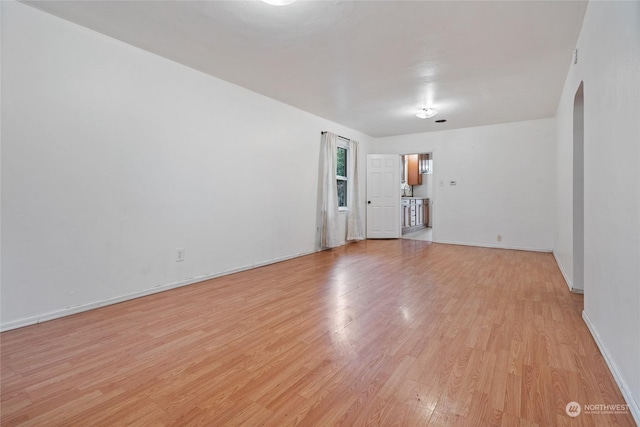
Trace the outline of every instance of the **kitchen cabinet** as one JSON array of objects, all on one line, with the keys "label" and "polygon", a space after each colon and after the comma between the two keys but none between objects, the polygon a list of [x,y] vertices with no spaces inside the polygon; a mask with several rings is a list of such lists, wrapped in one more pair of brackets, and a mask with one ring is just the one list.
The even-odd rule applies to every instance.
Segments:
[{"label": "kitchen cabinet", "polygon": [[416,225],[423,225],[427,226],[424,223],[424,204],[423,200],[416,200],[416,210],[415,214],[416,218]]},{"label": "kitchen cabinet", "polygon": [[402,198],[401,208],[402,210],[402,233],[405,234],[423,228],[427,227],[429,215],[428,211],[429,203],[429,199],[415,198]]},{"label": "kitchen cabinet", "polygon": [[402,225],[403,231],[405,227],[410,227],[411,217],[410,200],[408,199],[404,199],[403,197],[402,202]]},{"label": "kitchen cabinet", "polygon": [[429,207],[430,203],[429,199],[424,199],[424,207],[423,211],[424,215],[424,223],[425,227],[428,227],[429,225]]},{"label": "kitchen cabinet", "polygon": [[420,163],[418,154],[408,155],[407,170],[407,185],[422,185],[422,175],[419,167]]}]

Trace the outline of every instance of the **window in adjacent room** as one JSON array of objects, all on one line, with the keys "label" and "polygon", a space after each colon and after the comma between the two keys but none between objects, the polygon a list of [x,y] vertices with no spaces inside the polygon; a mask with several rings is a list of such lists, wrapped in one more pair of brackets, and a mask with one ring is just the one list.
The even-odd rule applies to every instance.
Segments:
[{"label": "window in adjacent room", "polygon": [[338,200],[338,204],[339,210],[347,210],[348,208],[347,199],[348,201],[347,192],[348,172],[347,168],[348,160],[348,148],[347,141],[339,139],[338,141],[337,154],[337,165],[336,176]]}]

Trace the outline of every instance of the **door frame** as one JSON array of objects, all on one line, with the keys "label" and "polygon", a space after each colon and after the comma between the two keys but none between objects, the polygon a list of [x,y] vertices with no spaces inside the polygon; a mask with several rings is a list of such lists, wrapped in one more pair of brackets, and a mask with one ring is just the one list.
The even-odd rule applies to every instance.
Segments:
[{"label": "door frame", "polygon": [[573,207],[572,218],[572,233],[573,275],[571,289],[572,293],[584,293],[585,267],[585,244],[584,240],[585,222],[584,197],[585,158],[584,135],[585,122],[584,111],[584,82],[581,81],[574,95],[573,112],[573,152],[572,189]]},{"label": "door frame", "polygon": [[[437,169],[434,165],[434,168],[432,174],[433,184],[432,189],[433,195],[432,193],[433,200],[430,200],[430,204],[429,209],[432,210],[432,222],[431,226],[432,230],[432,242],[437,242],[436,237],[436,229],[435,225],[437,222],[436,217],[437,209],[435,201],[437,201],[437,189],[439,185],[436,177]],[[435,149],[422,149],[418,150],[414,150],[407,152],[402,152],[398,154],[399,158],[399,161],[401,161],[401,156],[404,156],[414,154],[423,154],[430,153],[433,157],[434,163],[435,166],[436,151]],[[402,221],[402,218],[399,219]]]}]

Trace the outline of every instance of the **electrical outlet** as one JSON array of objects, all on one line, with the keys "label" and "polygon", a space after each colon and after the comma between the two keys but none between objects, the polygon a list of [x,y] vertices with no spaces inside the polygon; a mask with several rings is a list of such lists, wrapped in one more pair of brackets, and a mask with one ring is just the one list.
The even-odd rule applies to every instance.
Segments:
[{"label": "electrical outlet", "polygon": [[496,239],[498,242],[502,242],[502,235],[500,234],[498,234]]},{"label": "electrical outlet", "polygon": [[183,248],[177,248],[176,251],[176,262],[179,262],[184,261],[185,257],[185,249]]}]

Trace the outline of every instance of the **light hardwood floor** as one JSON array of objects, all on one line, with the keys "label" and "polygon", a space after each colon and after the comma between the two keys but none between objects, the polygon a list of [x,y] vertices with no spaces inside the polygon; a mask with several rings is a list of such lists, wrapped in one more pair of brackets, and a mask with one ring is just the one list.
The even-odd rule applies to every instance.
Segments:
[{"label": "light hardwood floor", "polygon": [[569,292],[551,254],[444,245],[402,239],[385,241],[366,241],[237,274],[1,334],[1,426],[25,425],[70,426],[122,425],[274,425],[331,426],[381,425],[452,426],[475,425],[529,426],[578,425],[582,426],[635,425],[630,414],[566,416],[565,405],[572,400],[584,404],[621,404],[625,403],[581,317],[582,297]]},{"label": "light hardwood floor", "polygon": [[405,234],[401,236],[403,239],[418,240],[432,242],[433,229],[430,227],[428,228],[424,228],[420,230]]}]

